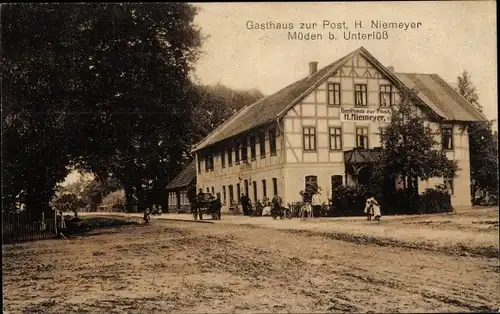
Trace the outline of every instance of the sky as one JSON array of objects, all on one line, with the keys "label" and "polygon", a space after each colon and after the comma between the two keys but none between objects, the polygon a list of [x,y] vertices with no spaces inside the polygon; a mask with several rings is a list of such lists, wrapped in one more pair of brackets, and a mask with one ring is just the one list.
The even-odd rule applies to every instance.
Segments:
[{"label": "sky", "polygon": [[[202,47],[203,53],[196,66],[196,77],[203,85],[220,83],[236,89],[257,88],[267,95],[275,92],[307,75],[309,61],[317,61],[320,69],[361,46],[365,48],[385,66],[393,65],[396,72],[434,73],[440,75],[447,82],[456,84],[457,76],[464,70],[468,71],[477,90],[486,115],[488,119],[497,119],[496,1],[458,1],[426,2],[391,2],[273,3],[195,3],[200,10],[195,22],[208,37]],[[354,27],[355,21],[362,21],[366,33],[379,30],[369,28],[371,21],[421,23],[419,27],[407,30],[387,29],[387,39],[373,40],[344,40],[343,35],[344,29],[330,29],[337,23],[346,22],[348,32],[358,32]],[[295,32],[322,34],[323,40],[288,40],[288,30],[279,29],[248,29],[252,24],[271,22],[275,24],[293,23]],[[308,30],[300,29],[301,23],[317,23],[316,28]],[[340,38],[329,40],[329,32]],[[323,29],[323,21],[330,21],[327,27]]]}]

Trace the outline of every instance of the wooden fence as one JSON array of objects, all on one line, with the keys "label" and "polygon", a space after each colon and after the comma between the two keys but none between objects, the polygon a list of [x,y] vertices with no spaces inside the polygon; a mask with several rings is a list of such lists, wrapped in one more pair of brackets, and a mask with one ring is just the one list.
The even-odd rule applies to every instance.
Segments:
[{"label": "wooden fence", "polygon": [[52,238],[56,236],[56,229],[55,227],[54,218],[41,220],[40,218],[36,219],[20,214],[2,214],[2,236],[3,244],[13,243],[17,242],[38,240]]}]

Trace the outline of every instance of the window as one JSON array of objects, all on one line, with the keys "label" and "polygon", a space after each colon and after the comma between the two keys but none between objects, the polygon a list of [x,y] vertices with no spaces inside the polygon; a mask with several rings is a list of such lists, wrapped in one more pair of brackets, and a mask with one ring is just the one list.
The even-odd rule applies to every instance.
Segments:
[{"label": "window", "polygon": [[212,185],[211,192],[212,190],[212,195],[215,195],[215,190],[213,186]]},{"label": "window", "polygon": [[260,154],[261,158],[265,158],[265,134],[264,132],[260,132],[259,135],[259,140]]},{"label": "window", "polygon": [[205,157],[205,171],[207,172],[214,169],[213,159],[213,155],[209,155]]},{"label": "window", "polygon": [[274,195],[278,194],[277,178],[272,178],[273,188],[273,193]]},{"label": "window", "polygon": [[317,182],[317,176],[311,175],[305,177],[305,190],[307,191],[316,192],[317,190],[318,183]]},{"label": "window", "polygon": [[363,84],[356,84],[355,87],[355,105],[358,106],[367,106],[367,85]]},{"label": "window", "polygon": [[234,201],[234,193],[233,186],[231,185],[228,186],[229,192],[229,199],[231,206]]},{"label": "window", "polygon": [[235,146],[235,164],[239,164],[240,162],[240,143],[238,142],[236,142],[234,148]]},{"label": "window", "polygon": [[390,85],[380,85],[380,106],[383,107],[392,106],[392,86]]},{"label": "window", "polygon": [[226,204],[227,200],[226,187],[227,186],[222,186],[223,200],[223,204]]},{"label": "window", "polygon": [[250,139],[250,144],[251,156],[251,160],[255,160],[256,158],[256,140],[255,136],[251,136]]},{"label": "window", "polygon": [[341,104],[340,83],[329,83],[328,86],[328,105],[331,105],[336,106],[341,105]]},{"label": "window", "polygon": [[368,128],[364,127],[360,128],[357,128],[356,131],[356,140],[357,140],[356,144],[358,148],[361,148],[368,149]]},{"label": "window", "polygon": [[206,189],[207,193],[210,193],[210,190],[208,186]]},{"label": "window", "polygon": [[443,150],[453,150],[453,129],[452,125],[443,125],[442,128],[442,144]]},{"label": "window", "polygon": [[225,150],[221,152],[221,164],[222,168],[225,168],[225,152],[226,154]]},{"label": "window", "polygon": [[252,184],[253,186],[253,193],[254,203],[256,203],[258,198],[257,191],[257,182],[255,181],[254,180]]},{"label": "window", "polygon": [[342,148],[342,135],[341,128],[334,127],[336,128],[330,128],[329,131],[330,136],[330,140],[329,147],[330,145],[330,150],[341,150]]},{"label": "window", "polygon": [[248,159],[248,150],[247,139],[245,138],[243,138],[241,144],[242,153],[241,154],[241,160],[243,161],[247,161]]},{"label": "window", "polygon": [[200,155],[198,155],[198,173],[201,173],[201,159],[202,159]]},{"label": "window", "polygon": [[445,178],[444,181],[445,186],[448,191],[448,192],[450,195],[454,195],[454,184],[453,178]]},{"label": "window", "polygon": [[247,196],[248,198],[249,194],[249,184],[248,180],[244,180],[244,186],[245,196]]},{"label": "window", "polygon": [[315,128],[313,127],[304,127],[303,130],[303,146],[305,151],[312,151],[316,150],[316,137]]},{"label": "window", "polygon": [[276,155],[276,131],[277,130],[273,129],[269,131],[269,136],[270,150],[270,154],[272,155]]},{"label": "window", "polygon": [[230,168],[232,165],[232,160],[233,150],[231,145],[228,149],[228,164]]},{"label": "window", "polygon": [[264,178],[262,181],[263,194],[263,198],[267,197],[267,190],[266,181]]},{"label": "window", "polygon": [[240,183],[237,183],[237,198],[239,204],[240,202],[241,196],[241,192]]},{"label": "window", "polygon": [[331,186],[332,192],[338,187],[342,185],[343,183],[343,176],[341,175],[333,175],[331,178]]}]

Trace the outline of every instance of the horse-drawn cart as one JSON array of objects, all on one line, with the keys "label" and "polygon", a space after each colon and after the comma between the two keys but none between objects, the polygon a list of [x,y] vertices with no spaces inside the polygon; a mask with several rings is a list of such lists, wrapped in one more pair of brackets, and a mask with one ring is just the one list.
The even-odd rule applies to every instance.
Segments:
[{"label": "horse-drawn cart", "polygon": [[192,201],[191,212],[195,220],[201,219],[199,220],[203,220],[203,214],[207,215],[211,215],[212,220],[221,220],[221,205],[219,200],[209,193],[203,193],[202,195],[198,194],[196,200]]}]

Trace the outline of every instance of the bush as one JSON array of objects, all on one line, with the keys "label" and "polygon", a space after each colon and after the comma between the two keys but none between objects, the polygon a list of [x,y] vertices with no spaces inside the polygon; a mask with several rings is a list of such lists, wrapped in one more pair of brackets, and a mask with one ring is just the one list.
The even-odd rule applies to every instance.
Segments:
[{"label": "bush", "polygon": [[361,216],[365,215],[364,213],[365,197],[365,191],[360,188],[344,186],[343,185],[338,187],[333,191],[331,200],[332,204],[332,214],[335,216]]},{"label": "bush", "polygon": [[123,208],[125,204],[125,194],[124,190],[120,190],[112,192],[111,193],[104,197],[101,203],[101,205],[108,206],[112,208]]},{"label": "bush", "polygon": [[425,214],[439,213],[448,212],[452,212],[453,208],[451,204],[451,197],[447,190],[441,185],[437,185],[435,189],[430,188],[425,190],[425,192],[420,196],[420,200],[418,209],[418,213]]}]

